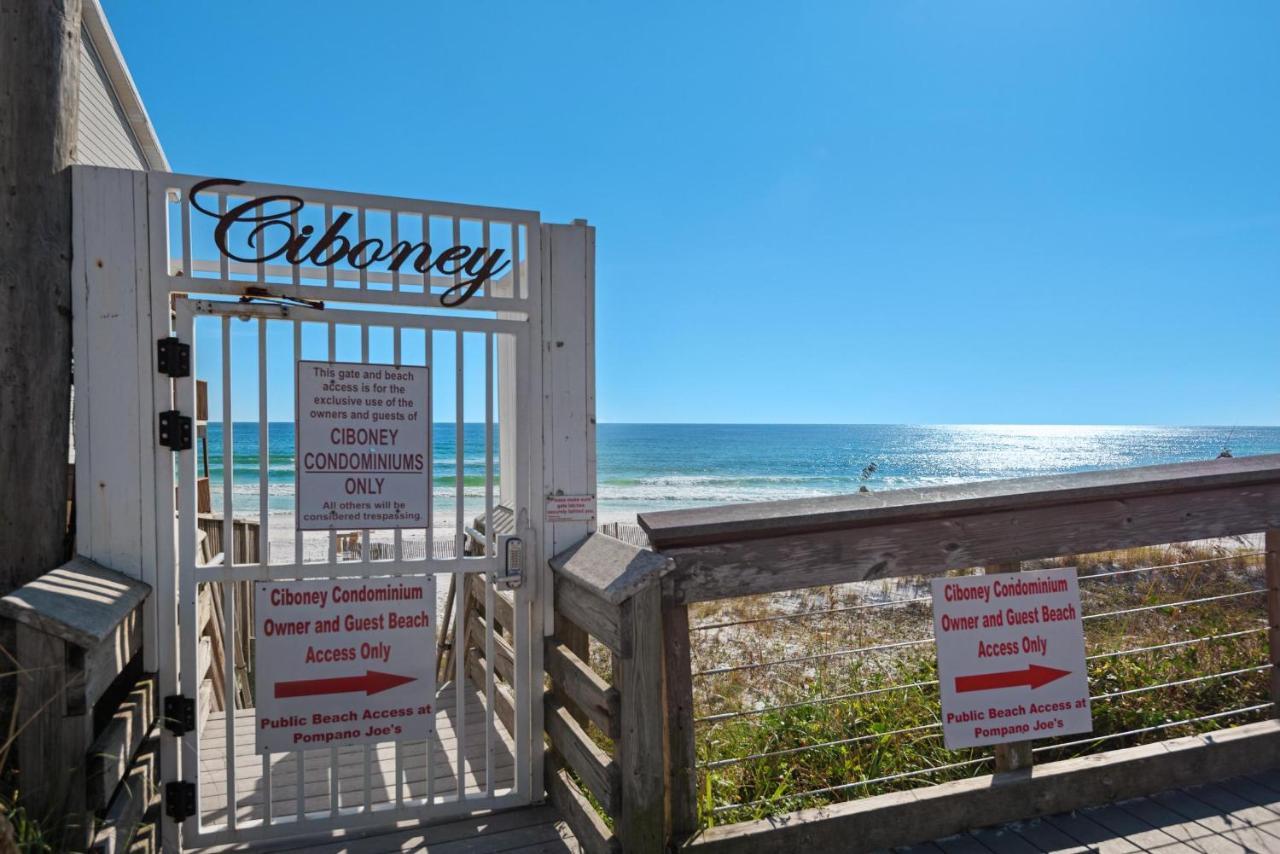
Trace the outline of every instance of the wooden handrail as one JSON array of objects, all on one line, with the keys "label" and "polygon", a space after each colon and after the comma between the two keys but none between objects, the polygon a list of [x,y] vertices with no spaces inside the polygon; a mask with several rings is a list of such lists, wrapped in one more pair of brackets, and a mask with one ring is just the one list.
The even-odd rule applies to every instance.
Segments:
[{"label": "wooden handrail", "polygon": [[1272,455],[943,487],[760,505],[753,513],[749,505],[649,514],[642,518],[659,553],[674,560],[675,568],[662,582],[668,601],[689,603],[907,575],[927,575],[951,570],[1101,551],[1253,533],[1280,526],[1280,456]]},{"label": "wooden handrail", "polygon": [[738,542],[743,540],[805,535],[822,532],[1027,509],[1265,485],[1280,485],[1280,454],[1274,454],[1088,472],[996,480],[931,487],[643,513],[637,518],[656,550],[688,546]]}]

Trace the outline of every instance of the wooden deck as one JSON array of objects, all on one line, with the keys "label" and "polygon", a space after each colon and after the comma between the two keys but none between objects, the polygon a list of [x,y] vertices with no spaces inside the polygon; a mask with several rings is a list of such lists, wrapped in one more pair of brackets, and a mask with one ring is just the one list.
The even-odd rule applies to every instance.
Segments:
[{"label": "wooden deck", "polygon": [[[555,811],[538,807],[444,822],[427,829],[400,830],[352,849],[351,842],[342,842],[343,850],[401,850],[401,845],[440,844],[440,850],[521,850],[521,846],[534,846],[540,850],[576,850],[571,835],[563,828]],[[313,749],[303,753],[303,802],[308,813],[327,812],[336,797],[340,809],[364,805],[366,772],[372,808],[385,807],[396,800],[396,744],[376,745]],[[435,798],[453,799],[458,787],[457,704],[452,684],[445,684],[438,694],[435,738],[430,741],[405,741],[401,745],[403,799],[425,799],[429,745],[431,754],[430,773]],[[462,753],[462,774],[467,796],[484,796],[486,752],[492,740],[494,787],[500,792],[514,782],[515,764],[511,737],[498,720],[492,735],[486,740],[484,694],[468,682],[466,689],[465,748]],[[224,713],[213,712],[201,736],[200,813],[205,826],[227,822],[227,756]],[[253,752],[253,708],[236,712],[236,811],[239,821],[255,821],[265,815],[265,787],[261,755]],[[271,812],[275,818],[292,817],[297,813],[297,753],[270,754]],[[330,756],[338,757],[337,794],[330,785]],[[304,846],[309,850],[331,850],[311,843]],[[505,848],[490,848],[490,841]]]},{"label": "wooden deck", "polygon": [[1074,852],[1096,851],[1111,854],[1150,851],[1162,854],[1264,852],[1280,852],[1280,770],[1235,778],[1223,782],[1165,792],[1154,796],[993,828],[981,829],[916,846],[895,850],[912,854],[1032,854],[1036,852]]}]

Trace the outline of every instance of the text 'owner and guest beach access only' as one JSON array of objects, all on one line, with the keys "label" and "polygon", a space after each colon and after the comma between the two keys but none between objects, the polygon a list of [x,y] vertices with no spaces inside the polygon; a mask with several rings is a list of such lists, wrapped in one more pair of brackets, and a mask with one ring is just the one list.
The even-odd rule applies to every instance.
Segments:
[{"label": "text 'owner and guest beach access only'", "polygon": [[1079,594],[1075,568],[934,579],[932,585],[935,632],[945,744],[950,750],[1091,731],[1092,727]]}]

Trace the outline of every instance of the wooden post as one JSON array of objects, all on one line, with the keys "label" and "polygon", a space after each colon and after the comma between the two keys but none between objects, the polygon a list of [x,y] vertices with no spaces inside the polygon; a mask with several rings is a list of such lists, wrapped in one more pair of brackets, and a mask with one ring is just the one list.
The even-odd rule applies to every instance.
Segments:
[{"label": "wooden post", "polygon": [[694,725],[688,606],[673,603],[664,599],[663,610],[664,675],[666,713],[668,732],[668,759],[667,780],[671,818],[671,836],[676,842],[695,833],[699,825],[697,794],[696,750]]},{"label": "wooden post", "polygon": [[1265,561],[1267,589],[1269,660],[1272,666],[1270,673],[1270,696],[1274,705],[1272,711],[1273,717],[1280,717],[1280,529],[1268,529],[1265,533]]},{"label": "wooden post", "polygon": [[5,487],[0,492],[0,545],[5,557],[0,570],[0,595],[60,565],[68,554],[66,515],[68,444],[70,432],[72,215],[70,171],[76,134],[81,16],[81,0],[0,0],[0,28],[5,46],[0,57],[0,145],[0,293],[0,471],[4,471]]},{"label": "wooden post", "polygon": [[663,680],[662,598],[660,585],[655,582],[643,588],[622,604],[624,625],[629,626],[632,638],[629,656],[621,658],[617,666],[621,699],[621,720],[619,747],[622,781],[622,800],[618,834],[624,851],[655,852],[664,850],[667,836],[666,807],[666,749]]},{"label": "wooden post", "polygon": [[[1031,767],[1033,763],[1032,740],[999,744],[994,747],[995,771],[999,773],[1013,771]],[[1001,573],[1018,573],[1021,569],[1020,562],[1007,562],[986,567],[986,574]]]}]

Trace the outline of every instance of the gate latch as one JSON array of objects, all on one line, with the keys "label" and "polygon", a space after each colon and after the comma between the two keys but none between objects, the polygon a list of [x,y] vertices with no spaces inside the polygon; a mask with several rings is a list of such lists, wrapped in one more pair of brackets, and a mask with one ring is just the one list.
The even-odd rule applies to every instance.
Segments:
[{"label": "gate latch", "polygon": [[194,783],[182,781],[166,782],[164,790],[165,812],[170,818],[180,822],[196,813],[196,788]]},{"label": "gate latch", "polygon": [[182,378],[190,375],[190,345],[182,342],[176,337],[170,336],[157,340],[157,368],[159,372],[173,378]]},{"label": "gate latch", "polygon": [[523,570],[524,549],[522,540],[517,537],[503,537],[500,550],[504,558],[504,575],[492,574],[490,580],[494,585],[502,585],[507,589],[515,589],[521,586],[523,579]]},{"label": "gate latch", "polygon": [[182,415],[180,411],[174,410],[160,412],[158,417],[159,443],[175,451],[183,451],[192,448],[192,438],[193,426],[191,417]]},{"label": "gate latch", "polygon": [[164,727],[175,736],[181,736],[196,728],[196,710],[194,700],[181,695],[169,695],[164,698],[163,707]]}]

